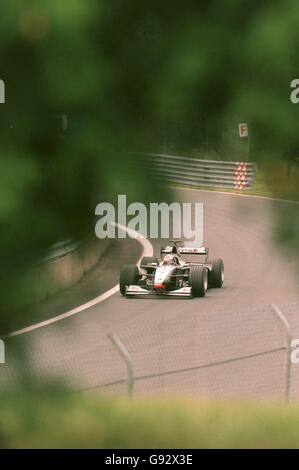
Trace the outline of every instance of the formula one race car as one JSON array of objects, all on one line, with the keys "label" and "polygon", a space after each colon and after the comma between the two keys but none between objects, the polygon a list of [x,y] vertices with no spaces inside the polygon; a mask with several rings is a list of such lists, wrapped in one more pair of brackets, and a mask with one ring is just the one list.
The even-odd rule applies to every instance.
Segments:
[{"label": "formula one race car", "polygon": [[[123,296],[134,296],[156,294],[167,296],[204,297],[209,286],[210,287],[221,288],[224,280],[224,264],[222,259],[208,260],[208,248],[203,247],[199,248],[178,246],[179,241],[169,241],[173,244],[161,249],[161,261],[154,257],[142,257],[139,267],[134,265],[124,265],[121,270],[119,283],[120,291]],[[183,261],[181,255],[204,255],[204,262],[195,262]]]}]

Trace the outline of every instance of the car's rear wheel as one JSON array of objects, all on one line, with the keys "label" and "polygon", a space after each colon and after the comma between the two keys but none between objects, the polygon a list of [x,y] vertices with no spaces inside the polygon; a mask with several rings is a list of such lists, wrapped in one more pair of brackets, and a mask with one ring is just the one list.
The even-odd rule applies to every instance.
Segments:
[{"label": "car's rear wheel", "polygon": [[124,265],[121,270],[120,274],[119,285],[120,293],[124,296],[126,292],[126,286],[132,285],[136,285],[139,279],[139,271],[137,266],[135,265]]},{"label": "car's rear wheel", "polygon": [[189,283],[191,287],[192,291],[192,295],[195,297],[204,297],[206,293],[208,286],[208,275],[207,270],[208,269],[203,266],[193,266],[190,268],[189,275]]},{"label": "car's rear wheel", "polygon": [[208,262],[212,264],[212,271],[209,272],[208,277],[209,286],[212,287],[217,288],[221,288],[223,284],[224,280],[224,264],[223,260],[219,258],[220,259],[214,259]]}]

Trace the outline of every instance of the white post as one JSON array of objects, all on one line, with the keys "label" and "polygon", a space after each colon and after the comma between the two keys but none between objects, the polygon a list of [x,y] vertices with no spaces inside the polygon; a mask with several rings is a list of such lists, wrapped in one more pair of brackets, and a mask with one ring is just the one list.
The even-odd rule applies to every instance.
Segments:
[{"label": "white post", "polygon": [[284,328],[286,335],[286,360],[285,369],[286,367],[285,376],[285,382],[284,393],[285,401],[289,402],[290,395],[291,373],[291,346],[292,338],[290,326],[286,318],[282,312],[276,304],[271,304],[272,310],[277,318]]},{"label": "white post", "polygon": [[106,335],[108,336],[108,337],[114,345],[124,360],[126,364],[128,373],[128,377],[127,384],[128,394],[131,398],[132,394],[133,396],[134,379],[133,362],[131,357],[129,353],[119,338],[115,333],[114,333]]},{"label": "white post", "polygon": [[5,85],[4,81],[0,79],[0,104],[4,104],[5,102]]},{"label": "white post", "polygon": [[5,362],[5,345],[3,340],[1,338],[0,341],[0,364],[4,364]]}]

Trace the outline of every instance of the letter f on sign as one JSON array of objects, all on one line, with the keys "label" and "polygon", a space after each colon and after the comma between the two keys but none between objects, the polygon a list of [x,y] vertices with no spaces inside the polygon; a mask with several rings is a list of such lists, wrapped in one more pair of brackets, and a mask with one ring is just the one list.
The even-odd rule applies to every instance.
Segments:
[{"label": "letter f on sign", "polygon": [[248,127],[247,123],[240,123],[239,126],[239,135],[241,138],[248,137]]}]

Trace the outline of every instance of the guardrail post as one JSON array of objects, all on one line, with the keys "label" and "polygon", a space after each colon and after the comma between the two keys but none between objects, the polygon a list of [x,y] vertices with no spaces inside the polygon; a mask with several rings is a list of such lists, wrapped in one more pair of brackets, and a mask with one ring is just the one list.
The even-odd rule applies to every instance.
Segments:
[{"label": "guardrail post", "polygon": [[134,383],[134,377],[133,362],[131,357],[129,353],[119,338],[115,333],[112,333],[107,335],[120,354],[122,358],[123,358],[126,364],[128,373],[127,386],[128,393],[129,397],[132,397],[133,393]]},{"label": "guardrail post", "polygon": [[283,326],[286,334],[286,356],[285,373],[284,396],[286,402],[288,402],[290,397],[291,373],[291,346],[292,338],[290,326],[286,318],[282,312],[276,304],[271,305],[272,310],[276,317]]}]

